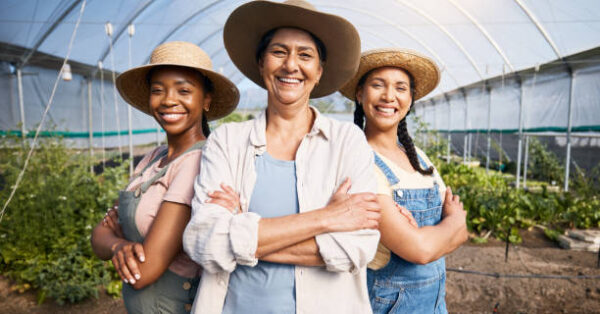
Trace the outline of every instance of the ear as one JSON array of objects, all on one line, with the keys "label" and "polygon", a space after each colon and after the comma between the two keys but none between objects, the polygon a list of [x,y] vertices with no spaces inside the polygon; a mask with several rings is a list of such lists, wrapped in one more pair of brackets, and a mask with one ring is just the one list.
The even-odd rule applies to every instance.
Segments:
[{"label": "ear", "polygon": [[358,99],[358,102],[362,104],[362,100],[361,102],[363,92],[361,87],[357,87],[355,95],[356,99],[357,101]]},{"label": "ear", "polygon": [[208,93],[204,96],[204,98],[203,107],[204,111],[209,111],[212,100],[212,95]]}]

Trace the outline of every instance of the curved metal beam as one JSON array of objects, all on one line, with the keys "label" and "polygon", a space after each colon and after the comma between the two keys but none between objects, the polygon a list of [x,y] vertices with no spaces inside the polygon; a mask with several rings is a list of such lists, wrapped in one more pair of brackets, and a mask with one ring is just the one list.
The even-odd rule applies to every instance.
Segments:
[{"label": "curved metal beam", "polygon": [[478,68],[474,59],[466,49],[447,29],[447,28],[442,25],[436,20],[424,11],[418,8],[412,4],[405,0],[395,0],[398,2],[416,12],[417,14],[431,22],[433,24],[449,38],[459,49],[465,56],[469,61],[481,80],[484,79],[483,75],[479,68]]},{"label": "curved metal beam", "polygon": [[536,26],[538,30],[543,36],[549,45],[550,45],[558,59],[562,59],[562,56],[558,48],[545,29],[533,14],[529,8],[521,1],[523,0],[514,0],[534,24]]},{"label": "curved metal beam", "polygon": [[464,15],[479,29],[490,43],[496,50],[503,59],[506,64],[508,65],[512,72],[516,72],[512,64],[507,57],[504,52],[499,45],[482,25],[467,11],[459,5],[457,4],[455,0],[447,0]]},{"label": "curved metal beam", "polygon": [[[338,6],[327,4],[323,4],[315,3],[315,5],[323,7],[335,8],[344,10],[348,10],[370,16],[383,22],[397,29],[415,41],[428,51],[442,66],[445,70],[448,68],[446,63],[443,60],[440,55],[437,54],[434,49],[433,49],[422,40],[412,34],[404,28],[392,21],[381,16],[365,10],[354,8],[342,6]],[[452,77],[458,88],[459,85],[456,79],[451,75],[449,71],[446,71],[450,77]],[[397,46],[402,46],[400,45],[394,44]]]},{"label": "curved metal beam", "polygon": [[188,23],[190,21],[207,10],[213,7],[217,4],[224,1],[225,0],[217,0],[201,8],[192,14],[173,29],[165,36],[158,42],[157,46],[163,43],[175,33]]},{"label": "curved metal beam", "polygon": [[17,66],[20,70],[29,60],[32,56],[43,43],[47,38],[64,19],[66,17],[70,14],[73,10],[82,0],[74,0],[72,4],[66,9],[61,14],[44,33],[40,38],[24,57],[21,60]]},{"label": "curved metal beam", "polygon": [[[112,39],[112,46],[114,46],[116,42],[125,31],[128,27],[131,24],[136,20],[138,16],[146,10],[155,0],[148,0],[144,5],[137,10],[136,11],[126,23],[121,28]],[[98,60],[104,62],[110,51],[110,44],[101,55],[102,56]]]}]

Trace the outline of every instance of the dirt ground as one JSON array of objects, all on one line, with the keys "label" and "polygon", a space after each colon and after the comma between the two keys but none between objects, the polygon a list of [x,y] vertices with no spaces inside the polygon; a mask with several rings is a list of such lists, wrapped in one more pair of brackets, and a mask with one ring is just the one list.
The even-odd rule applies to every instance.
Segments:
[{"label": "dirt ground", "polygon": [[[600,313],[600,279],[569,279],[497,278],[448,271],[446,302],[450,313],[492,313],[496,307],[496,313]],[[505,274],[535,274],[600,276],[600,270],[597,266],[597,253],[561,250],[552,242],[547,240],[538,229],[522,233],[523,244],[509,247],[508,262],[504,261],[505,244],[494,240],[482,245],[466,244],[447,257],[447,267],[458,269]],[[36,305],[35,292],[30,291],[22,294],[10,291],[11,284],[6,278],[0,277],[0,313],[87,313],[96,314],[105,313],[116,314],[125,313],[122,301],[101,293],[99,299],[91,299],[80,304],[60,306],[50,300],[41,305]]]}]

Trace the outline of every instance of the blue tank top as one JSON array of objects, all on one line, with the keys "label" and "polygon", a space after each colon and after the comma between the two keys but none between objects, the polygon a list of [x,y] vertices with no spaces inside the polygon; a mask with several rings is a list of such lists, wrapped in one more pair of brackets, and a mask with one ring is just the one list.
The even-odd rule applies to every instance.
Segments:
[{"label": "blue tank top", "polygon": [[[238,265],[230,277],[223,313],[295,313],[296,309],[295,302],[295,265],[273,263],[260,261],[253,267]],[[274,159],[266,152],[256,158],[255,164],[257,177],[253,192],[250,200],[249,211],[256,213],[265,218],[284,216],[299,213],[299,206],[297,194],[295,161],[286,161]]]}]

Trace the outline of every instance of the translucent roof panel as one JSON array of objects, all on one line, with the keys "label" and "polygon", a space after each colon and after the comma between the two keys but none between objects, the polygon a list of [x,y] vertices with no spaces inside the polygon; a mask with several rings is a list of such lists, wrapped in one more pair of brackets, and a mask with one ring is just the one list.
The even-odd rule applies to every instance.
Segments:
[{"label": "translucent roof panel", "polygon": [[[436,61],[442,70],[443,76],[440,84],[430,97],[479,81],[527,68],[600,46],[600,0],[496,0],[492,1],[468,0],[316,0],[310,2],[320,10],[345,17],[356,26],[361,36],[363,50],[382,47],[397,46],[418,50]],[[70,56],[72,60],[95,66],[102,61],[105,68],[119,71],[146,63],[153,48],[164,41],[183,40],[199,44],[213,58],[214,68],[229,77],[243,89],[256,87],[235,68],[223,47],[222,30],[228,15],[246,0],[146,0],[112,1],[90,0],[5,0],[0,3],[0,42],[63,57],[67,54],[68,47],[82,4],[86,5]],[[135,26],[135,34],[130,38],[126,29],[130,22]],[[113,29],[112,38],[106,34],[105,25],[109,21]]]}]

